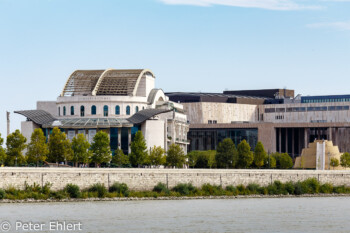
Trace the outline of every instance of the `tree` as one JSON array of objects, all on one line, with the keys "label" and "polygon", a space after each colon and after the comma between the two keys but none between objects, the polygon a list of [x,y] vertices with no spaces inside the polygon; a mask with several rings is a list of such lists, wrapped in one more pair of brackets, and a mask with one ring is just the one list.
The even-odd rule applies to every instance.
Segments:
[{"label": "tree", "polygon": [[27,161],[29,163],[36,163],[38,167],[39,161],[45,161],[49,152],[48,146],[46,143],[46,138],[42,130],[42,129],[37,128],[39,129],[35,129],[31,136],[31,140],[29,144],[28,144]]},{"label": "tree", "polygon": [[26,147],[27,145],[25,144],[27,140],[20,132],[18,129],[15,132],[7,136],[6,147],[7,145],[7,158],[6,163],[9,165],[14,165],[21,164],[25,162],[25,159],[22,152]]},{"label": "tree", "polygon": [[154,146],[154,147],[150,149],[149,156],[149,160],[150,165],[156,165],[154,166],[164,165],[166,163],[165,150],[159,146],[158,147]]},{"label": "tree", "polygon": [[131,143],[131,152],[129,158],[130,161],[133,166],[139,166],[143,164],[144,164],[145,161],[147,156],[147,149],[146,142],[142,133],[142,131],[137,131],[135,135],[134,139]]},{"label": "tree", "polygon": [[198,157],[200,153],[200,151],[192,151],[188,153],[186,157],[187,157],[188,165],[190,167],[194,168],[197,162]]},{"label": "tree", "polygon": [[111,153],[110,144],[110,140],[108,134],[102,131],[98,131],[100,132],[97,132],[93,139],[93,141],[91,145],[92,157],[92,162],[94,162],[96,167],[102,163],[106,163],[110,162],[112,158]]},{"label": "tree", "polygon": [[122,150],[118,148],[115,152],[114,156],[112,158],[112,163],[113,163],[119,166],[125,166],[130,164],[129,158],[128,156],[124,154]]},{"label": "tree", "polygon": [[267,155],[267,154],[262,143],[259,141],[258,141],[254,151],[254,164],[259,168],[263,166],[264,165],[264,161]]},{"label": "tree", "polygon": [[184,152],[180,146],[176,144],[171,144],[167,152],[166,163],[170,166],[175,167],[182,168],[185,162],[185,156]]},{"label": "tree", "polygon": [[74,162],[75,166],[77,166],[79,162],[86,164],[90,162],[92,154],[89,150],[90,146],[90,144],[87,140],[84,134],[77,134],[72,140],[72,148],[73,152],[72,161]]},{"label": "tree", "polygon": [[339,166],[339,160],[337,158],[333,157],[332,159],[331,157],[330,166],[332,166],[333,168],[334,171],[334,167],[335,167]]},{"label": "tree", "polygon": [[65,133],[60,131],[60,129],[56,127],[54,127],[49,137],[48,147],[49,147],[48,161],[51,162],[56,162],[54,163],[63,162],[64,160],[65,163],[71,159],[73,153],[70,142],[67,138]]},{"label": "tree", "polygon": [[266,168],[270,169],[272,168],[276,168],[276,160],[274,156],[272,155],[274,154],[270,154],[266,156],[265,159],[265,163],[264,161],[265,167]]},{"label": "tree", "polygon": [[204,152],[207,154],[208,160],[208,164],[209,168],[213,168],[211,167],[215,166],[216,162],[216,158],[215,160],[216,155],[216,151],[214,150],[209,150]]},{"label": "tree", "polygon": [[5,150],[2,146],[4,140],[1,136],[1,133],[0,135],[0,165],[4,165],[4,164],[6,160],[7,155],[6,154]]},{"label": "tree", "polygon": [[347,152],[346,152],[342,154],[340,158],[340,163],[342,167],[346,168],[350,168],[350,154]]},{"label": "tree", "polygon": [[247,140],[242,140],[239,144],[237,149],[238,151],[238,164],[240,168],[248,168],[252,163],[254,158],[253,153],[250,146],[246,141]]},{"label": "tree", "polygon": [[216,159],[217,167],[222,168],[236,167],[234,166],[236,165],[238,158],[238,154],[235,146],[233,142],[230,138],[227,138],[220,142],[217,148],[217,151],[215,159]]},{"label": "tree", "polygon": [[293,167],[293,161],[291,157],[286,153],[282,153],[284,154],[281,154],[279,160],[280,164],[280,168],[283,169],[289,169]]}]

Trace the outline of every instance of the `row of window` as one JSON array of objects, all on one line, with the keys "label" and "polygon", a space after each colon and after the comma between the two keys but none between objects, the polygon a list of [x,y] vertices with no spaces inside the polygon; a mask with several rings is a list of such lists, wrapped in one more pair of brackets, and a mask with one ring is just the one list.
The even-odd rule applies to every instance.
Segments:
[{"label": "row of window", "polygon": [[[109,114],[109,108],[106,104],[103,108],[103,116],[107,117]],[[83,106],[80,106],[80,116],[83,117],[85,116],[85,106],[81,105]],[[115,115],[119,115],[121,114],[121,110],[119,105],[118,104],[115,108]],[[91,106],[91,115],[96,115],[97,110],[95,105]],[[125,111],[126,115],[130,115],[131,114],[131,110],[129,105],[127,105]],[[70,115],[75,115],[74,106],[71,106],[70,109]],[[63,106],[63,116],[65,116],[67,115],[67,111],[66,106]],[[139,108],[137,105],[135,108],[135,112],[136,114],[139,110]],[[61,110],[59,106],[58,109],[58,115],[61,116]],[[141,108],[144,109],[144,107]]]},{"label": "row of window", "polygon": [[320,107],[302,107],[284,108],[267,108],[265,109],[265,113],[284,112],[294,112],[319,111],[334,111],[349,110],[350,108],[349,106],[322,106]]},{"label": "row of window", "polygon": [[306,99],[302,100],[302,103],[317,103],[332,102],[350,102],[350,98],[332,98],[328,99]]},{"label": "row of window", "polygon": [[217,124],[217,120],[208,120],[208,124]]}]

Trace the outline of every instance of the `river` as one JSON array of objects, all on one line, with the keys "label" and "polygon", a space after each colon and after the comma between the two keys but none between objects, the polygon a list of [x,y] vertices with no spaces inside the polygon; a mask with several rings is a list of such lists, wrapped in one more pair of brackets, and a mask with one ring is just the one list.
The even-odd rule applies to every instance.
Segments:
[{"label": "river", "polygon": [[[128,201],[57,203],[28,203],[0,204],[0,230],[8,230],[8,232],[141,232],[319,232],[350,232],[350,197],[317,197],[303,198],[262,198],[230,199],[178,200]],[[42,227],[33,229],[35,223]],[[76,228],[66,228],[70,224]],[[50,229],[53,222],[54,228]],[[32,230],[28,230],[31,224]]]}]

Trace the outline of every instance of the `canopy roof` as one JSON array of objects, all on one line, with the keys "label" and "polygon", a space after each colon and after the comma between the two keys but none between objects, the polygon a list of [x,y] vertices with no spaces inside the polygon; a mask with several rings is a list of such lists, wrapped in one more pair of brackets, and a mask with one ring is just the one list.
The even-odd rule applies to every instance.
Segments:
[{"label": "canopy roof", "polygon": [[127,119],[129,121],[134,124],[140,124],[145,121],[159,114],[169,112],[173,110],[169,109],[144,109],[146,110],[142,110],[134,114],[134,115]]},{"label": "canopy roof", "polygon": [[61,96],[73,96],[77,95],[88,96],[113,95],[131,96],[135,96],[140,80],[143,75],[150,75],[153,77],[155,77],[151,70],[145,69],[132,69],[124,70],[108,69],[106,70],[78,70],[72,73],[68,79],[62,91]]},{"label": "canopy roof", "polygon": [[22,111],[16,111],[14,112],[24,116],[29,120],[39,125],[42,125],[46,123],[52,122],[56,120],[51,114],[43,110],[26,110]]}]

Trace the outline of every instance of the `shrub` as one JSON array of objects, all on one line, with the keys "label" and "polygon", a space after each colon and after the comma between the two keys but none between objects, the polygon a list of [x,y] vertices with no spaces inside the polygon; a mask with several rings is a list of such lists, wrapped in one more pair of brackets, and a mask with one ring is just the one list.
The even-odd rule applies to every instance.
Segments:
[{"label": "shrub", "polygon": [[232,192],[233,195],[236,196],[238,195],[238,191],[236,187],[232,185],[228,185],[230,186],[226,186],[226,191],[231,192]]},{"label": "shrub", "polygon": [[320,184],[319,183],[317,179],[315,178],[309,178],[301,183],[305,184],[302,186],[306,188],[305,193],[313,194],[314,193],[319,193]]},{"label": "shrub", "polygon": [[249,195],[249,190],[247,190],[245,186],[241,184],[242,185],[239,185],[236,187],[239,195]]},{"label": "shrub", "polygon": [[50,194],[52,185],[52,184],[48,182],[46,183],[45,184],[41,189],[41,192],[44,194],[48,194],[46,195]]},{"label": "shrub", "polygon": [[34,181],[33,185],[28,185],[27,181],[26,183],[25,181],[25,191],[30,192],[41,192],[41,188],[39,184],[36,184]]},{"label": "shrub", "polygon": [[172,190],[181,194],[182,195],[187,195],[194,194],[197,190],[198,189],[194,187],[191,183],[187,184],[183,183],[179,183],[181,184],[176,185]]},{"label": "shrub", "polygon": [[105,197],[107,193],[107,190],[105,186],[103,185],[105,184],[98,183],[93,185],[87,190],[90,192],[96,192],[98,197],[101,198]]},{"label": "shrub", "polygon": [[284,188],[286,192],[286,193],[290,194],[294,194],[295,188],[295,184],[294,186],[293,182],[286,182],[284,186]]},{"label": "shrub", "polygon": [[320,193],[333,193],[333,188],[332,184],[328,183],[326,183],[320,186]]},{"label": "shrub", "polygon": [[67,184],[64,190],[67,192],[70,198],[77,198],[81,196],[81,194],[79,186],[78,186],[74,184]]},{"label": "shrub", "polygon": [[202,187],[202,192],[203,190],[204,194],[209,195],[221,195],[223,190],[221,186],[217,186],[209,184],[204,184]]},{"label": "shrub", "polygon": [[2,189],[0,189],[0,199],[4,199],[6,195],[5,191]]},{"label": "shrub", "polygon": [[165,184],[160,182],[155,186],[154,185],[153,191],[159,193],[163,193],[161,192],[168,194],[169,194],[169,190]]},{"label": "shrub", "polygon": [[248,189],[250,194],[256,194],[260,193],[260,187],[259,185],[255,183],[252,183],[248,185],[247,188]]},{"label": "shrub", "polygon": [[111,187],[110,185],[109,192],[115,192],[120,194],[126,197],[129,195],[129,191],[128,186],[124,183],[115,182]]},{"label": "shrub", "polygon": [[297,182],[296,184],[295,182],[295,186],[294,193],[296,195],[300,195],[304,194],[304,192],[302,182]]}]

